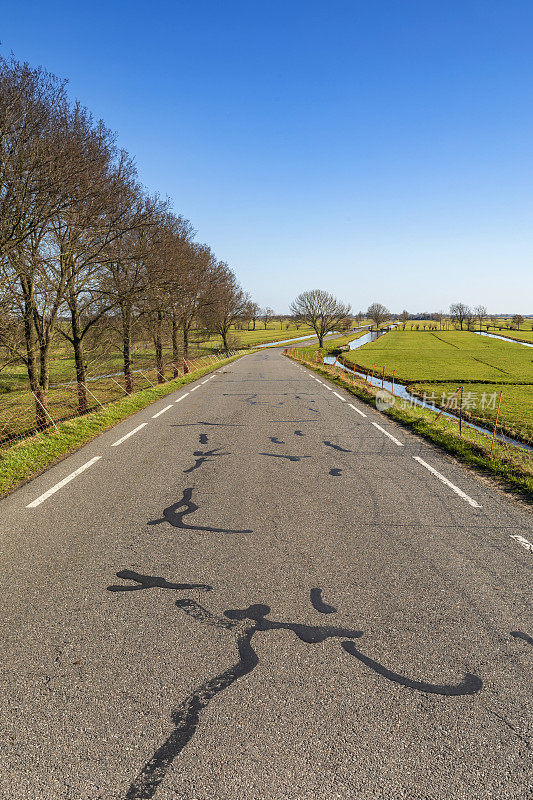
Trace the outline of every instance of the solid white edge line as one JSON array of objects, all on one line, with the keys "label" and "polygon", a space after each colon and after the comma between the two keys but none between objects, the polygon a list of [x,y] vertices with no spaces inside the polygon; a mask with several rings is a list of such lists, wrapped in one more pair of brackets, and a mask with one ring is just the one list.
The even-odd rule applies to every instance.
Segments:
[{"label": "solid white edge line", "polygon": [[371,424],[378,429],[385,435],[392,440],[395,444],[399,446],[403,446],[403,443],[398,440],[391,434],[383,428],[377,423],[376,422],[372,422]]},{"label": "solid white edge line", "polygon": [[521,536],[522,535],[510,535],[510,539],[511,538],[515,540],[523,547],[531,552],[533,552],[533,543],[529,542],[526,538]]},{"label": "solid white edge line", "polygon": [[454,491],[459,496],[475,508],[482,508],[479,504],[468,495],[451,482],[444,476],[421,458],[417,456],[413,456],[414,459],[423,466],[442,482]]},{"label": "solid white edge line", "polygon": [[344,398],[339,394],[337,392],[333,391],[333,394],[339,398],[342,402],[346,402],[345,398]]},{"label": "solid white edge line", "polygon": [[365,414],[353,405],[354,404],[349,403],[349,406],[355,411],[363,417],[365,418],[368,416]]},{"label": "solid white edge line", "polygon": [[94,457],[55,485],[50,489],[41,495],[35,500],[28,504],[25,508],[32,508],[36,507],[76,477],[101,458],[101,456]]},{"label": "solid white edge line", "polygon": [[119,445],[137,432],[147,425],[149,423],[143,423],[122,437],[110,446],[114,447]]},{"label": "solid white edge line", "polygon": [[154,419],[158,417],[164,413],[171,408],[172,408],[172,405],[169,405],[167,406],[152,416],[152,419]]},{"label": "solid white edge line", "polygon": [[175,403],[179,403],[182,400],[187,396],[189,395],[189,392],[186,392],[176,400]]},{"label": "solid white edge line", "polygon": [[194,387],[190,390],[190,393],[194,392],[196,390],[201,387],[199,386],[201,385],[198,385]]}]

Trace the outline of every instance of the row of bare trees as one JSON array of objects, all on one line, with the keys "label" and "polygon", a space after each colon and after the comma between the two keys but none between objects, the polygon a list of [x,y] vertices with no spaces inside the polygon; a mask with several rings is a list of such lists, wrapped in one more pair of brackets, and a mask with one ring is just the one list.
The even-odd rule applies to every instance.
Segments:
[{"label": "row of bare trees", "polygon": [[126,390],[132,391],[132,330],[142,319],[153,339],[159,376],[163,375],[163,327],[170,329],[175,371],[180,357],[187,357],[191,328],[197,325],[220,335],[226,349],[229,329],[235,319],[249,313],[250,301],[227,264],[218,260],[208,246],[195,242],[192,224],[173,211],[169,201],[148,193],[140,183],[131,156],[117,146],[115,135],[84,108],[69,99],[64,83],[46,71],[12,59],[0,59],[0,345],[5,363],[24,363],[30,387],[35,396],[37,424],[44,424],[54,340],[68,340],[74,355],[80,412],[87,410],[85,342],[97,329],[101,335],[113,327],[120,337]]}]

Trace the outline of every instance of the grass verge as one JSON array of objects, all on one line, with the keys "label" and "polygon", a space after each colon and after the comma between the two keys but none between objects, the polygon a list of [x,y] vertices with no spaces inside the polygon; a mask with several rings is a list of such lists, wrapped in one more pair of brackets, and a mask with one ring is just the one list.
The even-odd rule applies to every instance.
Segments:
[{"label": "grass verge", "polygon": [[9,493],[44,470],[89,442],[97,436],[138,411],[143,409],[160,398],[171,393],[202,376],[241,357],[242,353],[201,368],[188,374],[154,387],[136,392],[84,416],[68,420],[58,424],[58,429],[39,433],[0,451],[0,496]]},{"label": "grass verge", "polygon": [[[401,407],[396,404],[388,410],[381,412],[403,426],[426,439],[464,463],[497,480],[502,487],[512,491],[528,503],[533,503],[533,466],[529,457],[523,458],[522,453],[510,454],[508,447],[495,443],[494,458],[490,459],[490,440],[485,435],[472,430],[468,431],[469,440],[461,436],[454,429],[455,423],[450,420],[445,420],[441,426],[433,424],[435,414],[420,407]],[[366,385],[362,382],[353,382],[340,374],[336,374],[330,368],[295,359],[302,363],[309,369],[325,377],[366,403],[375,405],[375,399],[378,389]],[[515,458],[522,459],[516,462]]]}]

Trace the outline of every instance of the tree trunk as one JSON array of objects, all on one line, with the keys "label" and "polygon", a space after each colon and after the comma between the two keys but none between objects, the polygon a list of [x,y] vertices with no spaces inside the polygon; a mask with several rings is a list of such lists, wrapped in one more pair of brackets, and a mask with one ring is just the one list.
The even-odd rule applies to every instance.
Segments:
[{"label": "tree trunk", "polygon": [[27,358],[26,363],[30,389],[35,397],[35,422],[36,428],[40,430],[46,427],[48,423],[48,419],[45,412],[42,394],[38,378],[38,372],[36,354],[36,345],[32,323],[32,310],[29,304],[25,302],[23,317],[25,342]]},{"label": "tree trunk", "polygon": [[228,331],[226,328],[222,328],[220,332],[223,342],[223,346],[225,351],[228,351],[227,337]]},{"label": "tree trunk", "polygon": [[86,370],[84,361],[83,344],[78,315],[75,311],[71,311],[72,344],[74,352],[78,400],[78,410],[80,415],[86,414],[89,410],[87,392],[85,385],[86,377]]},{"label": "tree trunk", "polygon": [[179,354],[178,331],[179,327],[178,322],[176,311],[172,311],[172,349],[173,371],[173,377],[176,378],[179,376]]},{"label": "tree trunk", "polygon": [[164,383],[164,372],[162,348],[162,325],[163,315],[161,311],[157,311],[154,339],[156,360],[157,382],[160,384]]},{"label": "tree trunk", "polygon": [[123,363],[125,386],[126,393],[133,393],[133,387],[132,365],[131,350],[131,307],[124,307],[122,310],[123,346]]},{"label": "tree trunk", "polygon": [[188,360],[189,352],[189,341],[188,337],[189,331],[189,326],[187,321],[183,321],[183,358]]}]

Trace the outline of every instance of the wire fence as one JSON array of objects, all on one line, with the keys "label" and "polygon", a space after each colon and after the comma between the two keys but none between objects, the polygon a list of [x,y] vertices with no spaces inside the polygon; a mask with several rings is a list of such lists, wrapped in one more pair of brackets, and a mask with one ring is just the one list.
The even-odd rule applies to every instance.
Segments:
[{"label": "wire fence", "polygon": [[443,398],[433,393],[428,397],[411,394],[404,385],[394,380],[394,373],[388,373],[384,366],[370,371],[366,374],[357,372],[337,358],[331,359],[332,363],[326,363],[318,352],[285,348],[285,354],[303,363],[316,366],[335,377],[341,377],[359,388],[376,396],[376,405],[379,410],[384,410],[392,406],[402,409],[408,409],[430,421],[432,425],[457,434],[492,459],[499,459],[507,463],[511,463],[527,470],[533,469],[533,450],[531,434],[533,420],[529,413],[506,414],[502,412],[502,399],[505,391],[500,389],[485,400],[486,417],[474,416],[465,401],[464,387],[459,385]]},{"label": "wire fence", "polygon": [[110,403],[142,390],[159,385],[215,364],[223,359],[237,354],[237,350],[222,353],[206,355],[192,359],[181,359],[179,363],[166,361],[159,369],[147,360],[145,365],[132,371],[131,384],[128,388],[122,372],[96,375],[93,371],[87,375],[85,381],[73,381],[51,384],[45,394],[41,391],[17,390],[0,396],[0,447],[4,447],[16,441],[43,430],[56,429],[60,422],[82,416],[106,406]]}]

